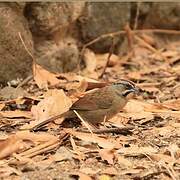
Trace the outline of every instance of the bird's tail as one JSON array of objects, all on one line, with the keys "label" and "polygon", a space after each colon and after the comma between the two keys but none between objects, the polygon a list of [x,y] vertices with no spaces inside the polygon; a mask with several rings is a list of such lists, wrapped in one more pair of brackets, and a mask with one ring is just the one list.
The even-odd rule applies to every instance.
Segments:
[{"label": "bird's tail", "polygon": [[31,128],[31,131],[37,131],[39,129],[43,126],[59,118],[66,117],[70,117],[70,119],[73,115],[73,112],[69,111],[66,112],[58,115],[56,115],[50,118],[43,121]]}]

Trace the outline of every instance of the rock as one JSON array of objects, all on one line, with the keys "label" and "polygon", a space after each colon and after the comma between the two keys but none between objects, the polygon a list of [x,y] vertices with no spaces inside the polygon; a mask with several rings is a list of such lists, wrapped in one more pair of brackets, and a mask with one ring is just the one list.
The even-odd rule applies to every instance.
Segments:
[{"label": "rock", "polygon": [[79,61],[79,52],[76,41],[73,37],[78,35],[77,30],[74,31],[74,24],[75,20],[79,17],[84,6],[84,2],[74,2],[52,3],[43,2],[39,3],[27,3],[26,7],[24,11],[29,23],[29,26],[33,35],[34,44],[35,50],[35,57],[38,63],[49,70],[55,72],[65,72],[72,71],[77,68]]},{"label": "rock", "polygon": [[39,44],[36,44],[36,49],[35,56],[37,60],[38,63],[46,69],[55,73],[58,72],[67,72],[75,70],[77,68],[79,57],[79,51],[77,47],[76,41],[72,38],[66,38],[62,40],[57,44],[53,41],[48,40],[46,41],[39,42]]},{"label": "rock", "polygon": [[23,17],[22,10],[16,3],[0,3],[0,45],[1,43],[0,50],[0,55],[1,59],[0,64],[1,68],[0,73],[0,81],[1,83],[5,83],[8,81],[19,78],[23,78],[27,77],[30,73],[32,69],[31,67],[32,61],[31,57],[29,55],[25,49],[20,38],[18,34],[20,32],[24,42],[31,53],[33,53],[33,45],[31,33],[28,28],[28,25],[25,18]]},{"label": "rock", "polygon": [[[92,2],[88,2],[87,4],[86,2],[86,7],[84,8],[84,12],[80,18],[78,18],[78,23],[81,33],[81,38],[84,44],[104,34],[121,30],[123,30],[125,25],[130,21],[130,10],[131,6],[130,3],[112,2],[104,3]],[[102,53],[108,52],[110,47],[112,43],[112,39],[110,38],[106,38],[106,39],[99,41],[96,43],[90,46],[93,50],[97,52]],[[119,36],[118,36],[116,37],[115,38],[115,44],[116,46],[122,42],[123,38]]]},{"label": "rock", "polygon": [[143,25],[143,28],[153,28],[170,29],[175,29],[179,30],[180,28],[180,3],[176,2],[170,3],[166,2],[162,3],[155,3],[155,1],[152,5]]},{"label": "rock", "polygon": [[4,87],[4,88],[0,90],[0,99],[2,100],[6,100],[15,99],[20,97],[24,97],[29,95],[24,89],[20,87],[21,88],[16,88],[9,86],[8,86]]},{"label": "rock", "polygon": [[34,2],[29,2],[31,3],[27,3],[24,12],[25,12],[25,16],[28,20],[30,29],[33,34],[33,35],[42,36],[50,35],[60,28],[62,29],[66,27],[71,25],[71,23],[77,19],[81,13],[82,10],[84,6],[84,2],[74,2],[76,3],[70,2]]}]

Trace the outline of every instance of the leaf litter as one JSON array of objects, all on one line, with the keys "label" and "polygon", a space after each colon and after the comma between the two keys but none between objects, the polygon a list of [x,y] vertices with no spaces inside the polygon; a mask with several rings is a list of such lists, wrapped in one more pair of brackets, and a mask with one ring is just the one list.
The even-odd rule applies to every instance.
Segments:
[{"label": "leaf litter", "polygon": [[[112,54],[105,70],[103,78],[109,81],[98,80],[98,77],[102,72],[109,54],[96,54],[87,48],[85,51],[84,57],[86,68],[80,74],[72,73],[68,73],[54,74],[35,64],[33,66],[34,80],[27,83],[23,90],[13,98],[12,92],[5,94],[1,93],[0,112],[1,120],[0,125],[1,129],[0,134],[0,178],[6,178],[8,177],[12,179],[20,177],[36,179],[40,176],[45,178],[49,176],[53,178],[57,176],[71,177],[90,180],[91,179],[152,179],[157,177],[160,179],[171,179],[176,180],[180,178],[180,97],[179,89],[180,87],[179,75],[180,69],[179,58],[178,43],[169,42],[169,46],[163,49],[156,49],[156,39],[152,36],[144,34],[135,36],[135,42],[133,48],[134,53],[119,56]],[[64,119],[58,119],[51,123],[47,124],[45,128],[36,132],[30,132],[31,127],[52,116],[66,112],[75,101],[86,93],[95,89],[103,87],[110,82],[117,81],[120,77],[134,81],[143,91],[142,95],[133,100],[130,100],[122,112],[112,119],[100,126],[100,129],[118,128],[132,126],[125,134],[119,131],[98,133],[82,132],[81,129],[87,129],[87,127],[77,127],[77,122],[66,122],[72,126],[66,128],[63,123]],[[23,93],[25,89],[28,93]]]}]

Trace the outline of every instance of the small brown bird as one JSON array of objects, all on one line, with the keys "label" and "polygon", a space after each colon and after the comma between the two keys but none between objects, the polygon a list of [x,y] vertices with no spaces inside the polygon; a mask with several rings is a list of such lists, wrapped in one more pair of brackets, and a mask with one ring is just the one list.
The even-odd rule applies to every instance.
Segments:
[{"label": "small brown bird", "polygon": [[130,81],[125,80],[121,80],[117,82],[116,82],[92,92],[85,95],[74,103],[68,111],[60,115],[55,116],[44,121],[33,128],[32,129],[32,130],[36,130],[40,127],[58,118],[64,117],[69,118],[74,118],[78,116],[74,113],[74,110],[81,116],[83,120],[93,125],[96,125],[115,116],[127,103],[129,99],[133,97],[136,93],[138,93],[140,89],[139,88],[135,86],[135,84]]}]

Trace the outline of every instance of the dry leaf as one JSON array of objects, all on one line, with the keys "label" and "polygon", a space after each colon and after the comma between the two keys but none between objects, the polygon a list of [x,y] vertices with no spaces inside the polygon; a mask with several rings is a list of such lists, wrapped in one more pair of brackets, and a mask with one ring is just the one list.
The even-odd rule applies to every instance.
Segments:
[{"label": "dry leaf", "polygon": [[[106,54],[96,54],[97,61],[98,65],[103,66],[103,68],[105,64],[109,55],[109,53],[104,53]],[[120,58],[118,56],[114,54],[112,54],[109,61],[108,66],[112,66],[111,67],[116,65],[118,62]]]},{"label": "dry leaf", "polygon": [[5,106],[5,104],[4,103],[0,103],[0,112]]},{"label": "dry leaf", "polygon": [[109,167],[104,170],[100,172],[103,174],[112,175],[118,175],[118,171],[113,167]]},{"label": "dry leaf", "polygon": [[175,158],[174,160],[171,156],[163,154],[157,153],[159,154],[154,154],[148,155],[152,158],[151,159],[158,162],[163,160],[163,161],[167,163],[171,163],[175,162]]},{"label": "dry leaf", "polygon": [[99,152],[100,157],[101,155],[102,160],[106,160],[109,164],[114,164],[114,160],[115,156],[114,154],[114,150],[110,149],[111,150],[107,149],[100,149]]},{"label": "dry leaf", "polygon": [[16,133],[16,137],[20,139],[27,140],[34,142],[46,142],[50,140],[54,140],[54,141],[58,140],[58,137],[52,135],[47,133],[41,133],[37,134],[27,131],[19,131]]},{"label": "dry leaf", "polygon": [[130,119],[130,117],[127,113],[124,117],[123,113],[120,113],[118,114],[112,118],[107,121],[109,122],[115,126],[118,127],[122,128],[120,127],[124,127],[124,125],[128,123]]},{"label": "dry leaf", "polygon": [[172,132],[176,133],[174,132],[175,128],[171,126],[164,126],[166,127],[154,128],[156,134],[160,134],[159,135],[164,137],[168,137],[172,135]]},{"label": "dry leaf", "polygon": [[39,65],[37,64],[33,64],[33,71],[34,79],[36,83],[40,89],[47,89],[48,87],[48,85],[53,85],[51,86],[58,84],[59,82],[60,81],[56,78],[56,74],[54,74],[46,70]]},{"label": "dry leaf", "polygon": [[127,76],[129,79],[136,79],[137,80],[142,79],[143,76],[142,76],[141,72],[137,71],[138,72],[129,72]]},{"label": "dry leaf", "polygon": [[178,110],[180,111],[180,99],[174,99],[176,100],[171,100],[163,102],[163,105],[169,109]]},{"label": "dry leaf", "polygon": [[62,161],[65,160],[72,160],[73,156],[73,153],[69,151],[66,147],[60,147],[52,157],[52,159],[56,162]]},{"label": "dry leaf", "polygon": [[22,117],[23,118],[27,118],[31,119],[32,117],[32,113],[28,111],[23,111],[17,110],[15,111],[2,111],[0,112],[0,116],[2,116],[8,118],[18,118]]},{"label": "dry leaf", "polygon": [[45,93],[44,95],[44,99],[40,102],[38,104],[36,107],[36,112],[37,114],[35,115],[36,119],[42,120],[40,119],[46,119],[50,117],[51,116],[55,115],[60,114],[69,110],[69,108],[72,104],[71,100],[65,94],[63,90],[59,90],[55,89],[54,90],[50,90]]},{"label": "dry leaf", "polygon": [[93,51],[87,48],[86,48],[84,52],[84,63],[85,61],[86,69],[83,71],[87,71],[87,73],[94,73],[94,72],[96,68],[96,62],[97,62],[95,54]]},{"label": "dry leaf", "polygon": [[16,176],[21,176],[22,174],[22,172],[16,169],[5,164],[4,165],[0,165],[0,178],[5,179],[9,179],[9,176],[13,174],[18,175]]},{"label": "dry leaf", "polygon": [[71,99],[66,96],[63,90],[59,90],[55,89],[54,90],[50,90],[46,92],[44,96],[45,96],[43,100],[39,102],[37,106],[33,106],[31,110],[36,120],[37,121],[31,121],[31,123],[20,128],[23,129],[30,129],[41,122],[53,116],[64,113],[64,112],[68,111],[72,104],[72,103]]},{"label": "dry leaf", "polygon": [[151,103],[135,100],[129,100],[129,101],[125,107],[126,108],[124,108],[126,112],[130,112],[133,113],[138,112],[136,113],[144,111],[149,112],[155,112],[159,113],[163,112],[174,113],[179,114],[180,112],[177,111],[177,112],[170,111],[170,108],[169,108],[162,104],[158,103]]},{"label": "dry leaf", "polygon": [[127,159],[125,158],[123,157],[125,156],[118,155],[118,164],[125,166],[127,168],[131,168],[133,165],[133,163]]},{"label": "dry leaf", "polygon": [[116,145],[108,140],[108,139],[103,138],[96,136],[98,135],[93,134],[78,132],[77,132],[72,129],[65,129],[65,133],[66,132],[74,136],[75,136],[80,139],[87,142],[96,143],[101,147],[108,149],[113,149]]},{"label": "dry leaf", "polygon": [[11,136],[4,140],[0,140],[0,159],[2,159],[8,156],[9,156],[15,152],[19,152],[18,151],[23,149],[25,148],[25,144],[23,143],[22,139],[19,138],[15,135],[11,135]]},{"label": "dry leaf", "polygon": [[136,145],[132,145],[131,147],[123,148],[119,149],[117,152],[124,155],[129,156],[137,156],[145,154],[153,154],[157,153],[157,150],[155,148],[149,147],[139,147]]},{"label": "dry leaf", "polygon": [[89,167],[82,167],[78,170],[82,173],[89,174],[90,175],[94,175],[96,174],[101,170],[96,168],[93,169]]}]

